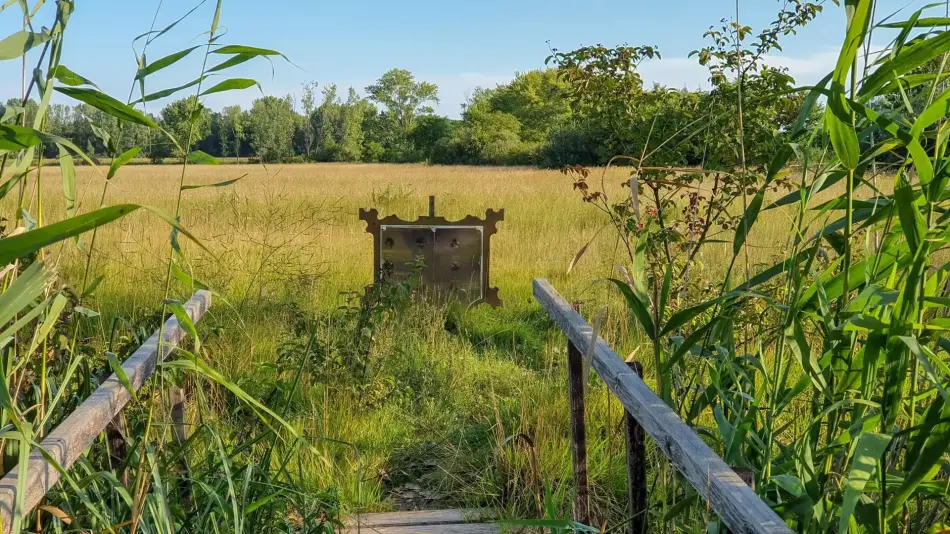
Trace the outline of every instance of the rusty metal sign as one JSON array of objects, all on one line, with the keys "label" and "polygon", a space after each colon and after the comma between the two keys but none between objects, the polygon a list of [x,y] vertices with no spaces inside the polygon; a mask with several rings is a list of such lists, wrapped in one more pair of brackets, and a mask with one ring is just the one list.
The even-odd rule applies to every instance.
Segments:
[{"label": "rusty metal sign", "polygon": [[487,210],[484,220],[470,215],[459,221],[450,221],[434,215],[434,200],[430,198],[430,215],[421,217],[415,221],[405,221],[393,215],[380,218],[377,209],[361,209],[359,218],[367,223],[367,232],[374,236],[374,270],[376,282],[387,280],[406,280],[419,265],[421,269],[421,284],[424,289],[439,296],[449,296],[469,305],[485,303],[497,308],[502,305],[497,288],[489,287],[490,248],[491,236],[497,233],[497,223],[504,220],[504,210]]}]

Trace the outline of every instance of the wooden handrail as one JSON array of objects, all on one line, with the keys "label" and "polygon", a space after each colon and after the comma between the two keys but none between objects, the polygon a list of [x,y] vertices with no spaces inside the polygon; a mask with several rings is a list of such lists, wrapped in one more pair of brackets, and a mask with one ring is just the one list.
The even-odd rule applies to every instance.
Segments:
[{"label": "wooden handrail", "polygon": [[[594,347],[592,366],[629,413],[634,417],[646,433],[652,437],[664,454],[719,515],[732,532],[743,534],[792,534],[791,530],[777,514],[750,489],[736,473],[664,402],[631,370],[603,339],[598,338]],[[593,333],[592,328],[557,292],[546,280],[536,279],[533,283],[534,296],[581,354],[587,354]]]},{"label": "wooden handrail", "polygon": [[[60,469],[66,470],[81,456],[94,440],[125,407],[131,399],[130,392],[113,373],[91,396],[82,403],[42,441],[41,446],[57,465],[52,464],[40,451],[34,449],[30,454],[22,509],[15,512],[22,517],[31,511],[60,479]],[[162,362],[185,336],[185,331],[174,316],[165,322],[163,329],[163,342],[159,345],[159,332],[155,332],[121,366],[135,391],[139,390],[155,371],[160,350]],[[0,480],[0,517],[3,527],[3,534],[9,534],[12,530],[16,503],[19,468],[14,468]],[[211,292],[202,290],[197,292],[185,303],[184,308],[193,322],[199,321],[211,305]]]}]

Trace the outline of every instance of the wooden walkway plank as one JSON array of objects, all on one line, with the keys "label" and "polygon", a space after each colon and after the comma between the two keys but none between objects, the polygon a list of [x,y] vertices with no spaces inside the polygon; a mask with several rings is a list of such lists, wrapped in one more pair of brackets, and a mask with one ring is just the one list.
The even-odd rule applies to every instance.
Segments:
[{"label": "wooden walkway plank", "polygon": [[732,532],[739,534],[793,534],[791,530],[777,514],[751,490],[739,476],[664,402],[623,361],[602,338],[593,340],[593,329],[557,292],[547,280],[537,279],[533,281],[534,297],[580,352],[586,355],[590,343],[594,343],[592,366],[625,408],[654,440],[664,454],[719,515]]},{"label": "wooden walkway plank", "polygon": [[478,509],[452,509],[448,510],[413,511],[366,514],[352,517],[347,523],[347,529],[343,534],[422,534],[437,533],[460,534],[496,534],[500,532],[500,526],[483,522],[493,518],[494,514],[490,510]]},{"label": "wooden walkway plank", "polygon": [[364,527],[371,526],[396,526],[419,525],[431,525],[480,522],[494,518],[494,514],[487,510],[477,509],[450,509],[446,510],[431,510],[409,511],[363,514],[359,516],[354,516],[350,519],[354,527],[358,519],[360,525]]},{"label": "wooden walkway plank", "polygon": [[440,533],[451,534],[498,534],[501,532],[499,526],[493,524],[475,523],[467,524],[452,524],[430,525],[398,526],[361,527],[358,533],[357,528],[352,528],[345,531],[345,534],[434,534]]},{"label": "wooden walkway plank", "polygon": [[[66,470],[77,460],[131,399],[130,392],[113,373],[105,382],[101,385],[43,440],[40,445],[59,467]],[[159,341],[159,332],[154,332],[121,366],[134,390],[139,390],[155,371],[157,362],[163,361],[186,335],[184,330],[173,315],[164,325],[161,347]],[[26,472],[25,490],[21,509],[15,511],[23,517],[38,504],[44,496],[61,478],[60,470],[45,458],[43,453],[35,449],[30,454]],[[16,466],[0,480],[0,517],[4,534],[12,531],[20,469]],[[193,322],[197,322],[211,306],[211,293],[203,290],[198,292],[183,306]]]}]

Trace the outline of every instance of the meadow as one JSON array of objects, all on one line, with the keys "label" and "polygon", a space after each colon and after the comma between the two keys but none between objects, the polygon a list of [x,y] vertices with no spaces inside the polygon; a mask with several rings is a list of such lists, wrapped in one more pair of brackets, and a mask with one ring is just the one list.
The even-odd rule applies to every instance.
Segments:
[{"label": "meadow", "polygon": [[[246,115],[235,109],[203,119],[205,96],[259,85],[243,77],[203,83],[253,59],[283,57],[281,51],[223,42],[222,0],[207,8],[207,42],[149,62],[144,50],[199,8],[132,41],[140,60],[126,105],[60,62],[74,1],[40,2],[20,2],[25,28],[2,41],[0,58],[23,58],[21,98],[8,102],[0,119],[1,321],[4,381],[0,393],[0,451],[9,480],[30,466],[30,452],[113,371],[112,387],[133,389],[120,364],[172,313],[185,336],[122,412],[122,418],[85,449],[39,506],[25,502],[26,477],[16,477],[17,492],[2,487],[4,532],[86,530],[106,532],[337,532],[352,511],[492,505],[506,518],[547,518],[560,529],[592,531],[569,521],[572,491],[564,338],[531,298],[531,278],[547,278],[620,353],[645,364],[645,382],[730,466],[750,471],[757,495],[795,532],[932,533],[949,531],[950,313],[948,115],[950,39],[944,29],[950,3],[926,5],[902,21],[879,17],[873,0],[844,1],[843,43],[835,69],[814,88],[794,89],[790,75],[765,60],[826,8],[822,2],[783,1],[774,22],[756,30],[728,18],[706,32],[695,58],[709,73],[710,89],[695,93],[646,89],[637,66],[660,55],[652,45],[551,50],[550,69],[472,98],[459,125],[427,115],[438,88],[392,70],[366,91],[384,110],[333,96],[300,117],[289,100],[263,96]],[[493,242],[492,279],[506,305],[496,310],[427,300],[406,284],[372,285],[371,240],[356,216],[360,207],[409,218],[424,213],[429,195],[437,196],[437,213],[452,219],[504,207],[507,216]],[[623,464],[622,408],[595,375],[585,389],[594,532],[630,529]],[[652,445],[648,451],[649,526],[661,532],[724,531],[698,483],[687,483]],[[234,165],[214,157],[243,147],[235,119],[250,120],[247,142],[264,161],[422,161],[568,164],[563,173],[528,168],[407,165]],[[194,82],[157,91],[150,77],[200,49],[204,57]],[[531,132],[535,105],[506,107],[511,98],[550,84],[554,120]],[[179,302],[203,287],[214,291],[215,305],[196,329]],[[172,388],[182,388],[189,399],[186,439],[168,413]],[[235,143],[204,143],[213,120]],[[184,94],[156,117],[141,104]],[[138,158],[179,160],[181,166],[128,165]],[[39,13],[53,22],[42,35],[26,30]],[[81,105],[52,107],[54,92]],[[893,40],[877,53],[872,46],[884,33]]]},{"label": "meadow", "polygon": [[[182,223],[208,250],[182,239],[189,274],[215,291],[216,304],[201,324],[209,364],[265,403],[293,366],[293,347],[302,344],[301,323],[317,333],[325,360],[346,357],[355,335],[347,310],[372,280],[372,239],[356,216],[361,206],[412,219],[426,211],[428,194],[437,195],[437,213],[452,219],[504,207],[507,215],[492,243],[492,283],[500,288],[504,308],[477,307],[467,310],[418,301],[393,310],[374,327],[369,357],[377,364],[372,379],[357,390],[358,377],[334,374],[326,361],[311,361],[291,421],[305,435],[320,439],[321,446],[303,454],[304,491],[334,493],[344,511],[460,505],[501,507],[512,517],[543,516],[542,497],[548,493],[566,517],[570,510],[570,461],[564,341],[531,296],[531,279],[545,277],[589,316],[608,302],[604,336],[622,353],[636,358],[642,344],[617,293],[598,280],[614,276],[623,259],[617,239],[607,231],[591,242],[608,218],[581,199],[570,178],[559,171],[521,168],[396,165],[311,164],[278,166],[244,165],[196,166],[189,168],[189,184],[211,184],[242,176],[233,185],[185,191]],[[149,213],[136,213],[99,230],[93,276],[105,275],[88,305],[102,312],[90,335],[104,343],[117,316],[135,325],[153,318],[162,293],[169,229]],[[625,490],[620,404],[594,385],[589,402],[592,473],[599,518],[622,522]],[[124,167],[109,185],[108,203],[136,202],[171,211],[177,189],[177,169],[167,166]],[[786,244],[773,238],[789,215],[778,209],[762,220],[751,248],[753,262],[775,261]],[[68,281],[80,284],[86,256],[71,241],[57,246],[53,260]],[[719,276],[729,256],[728,245],[710,244],[695,260],[696,279]],[[224,393],[217,393],[214,414],[191,414],[191,419],[222,419],[238,438],[245,423]],[[90,167],[78,167],[79,196],[84,205],[98,196],[103,180]],[[64,213],[58,181],[44,181],[46,224],[57,220]],[[623,187],[629,168],[594,169],[611,196],[629,194]],[[590,241],[590,247],[569,275],[568,267],[576,253]],[[648,383],[652,382],[652,363],[642,351]],[[180,285],[175,296],[185,299],[193,288]]]}]

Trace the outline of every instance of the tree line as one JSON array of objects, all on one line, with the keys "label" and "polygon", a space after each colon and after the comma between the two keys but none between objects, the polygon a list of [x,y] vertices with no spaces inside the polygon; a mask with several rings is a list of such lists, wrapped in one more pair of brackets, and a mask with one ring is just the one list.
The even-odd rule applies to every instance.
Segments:
[{"label": "tree line", "polygon": [[[464,104],[460,120],[434,114],[433,105],[439,103],[438,85],[418,79],[408,70],[392,69],[364,90],[365,97],[351,87],[344,92],[335,84],[304,83],[300,96],[262,96],[247,109],[232,105],[217,111],[201,106],[197,121],[191,122],[191,99],[175,100],[151,116],[189,150],[199,150],[216,157],[257,158],[267,162],[428,162],[438,164],[536,165],[554,167],[576,164],[592,165],[605,164],[612,156],[649,150],[653,160],[662,159],[672,164],[699,164],[709,152],[710,143],[724,145],[736,140],[738,124],[719,125],[716,131],[682,136],[691,126],[697,128],[714,113],[728,118],[738,99],[734,82],[713,78],[712,90],[670,89],[656,85],[646,89],[635,67],[656,51],[648,47],[604,47],[599,45],[550,56],[551,68],[518,73],[512,81],[490,88],[477,88]],[[156,162],[180,156],[169,141],[137,125],[119,122],[89,105],[50,105],[46,131],[69,139],[92,156],[110,154],[110,140],[122,139],[124,144],[144,147],[140,155]],[[743,135],[756,147],[776,145],[778,136],[794,123],[801,102],[796,98],[774,98],[775,93],[791,88],[792,79],[780,69],[766,69],[745,86],[746,115]],[[688,139],[671,145],[663,141],[678,136]],[[31,101],[26,107],[28,117],[37,105]],[[52,147],[46,156],[57,156]]]}]

